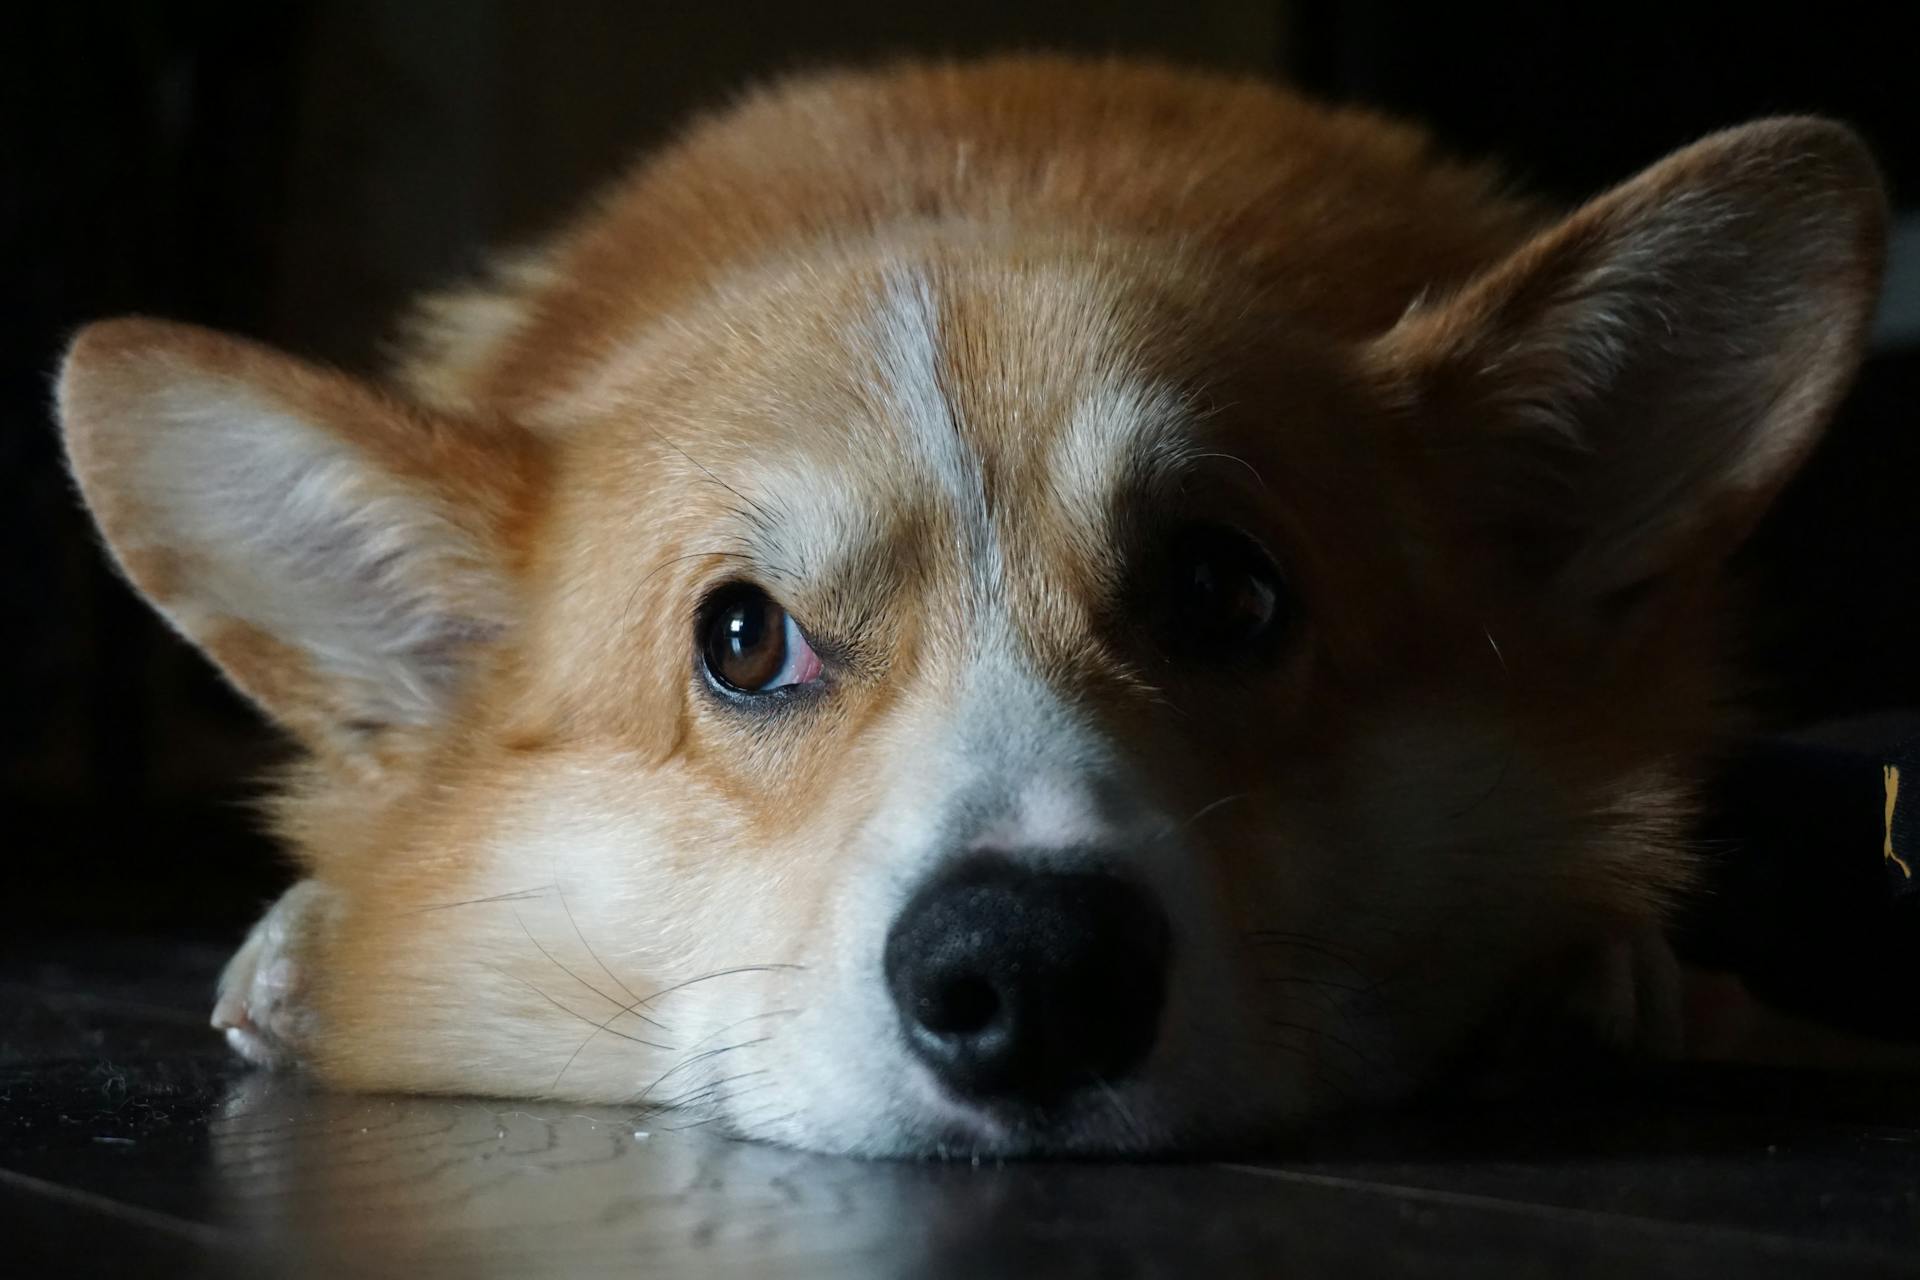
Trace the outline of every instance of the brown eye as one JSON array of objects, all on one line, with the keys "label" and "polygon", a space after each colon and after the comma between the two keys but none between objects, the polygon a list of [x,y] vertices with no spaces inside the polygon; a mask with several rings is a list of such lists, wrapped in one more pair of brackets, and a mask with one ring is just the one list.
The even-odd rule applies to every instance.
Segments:
[{"label": "brown eye", "polygon": [[747,694],[765,693],[791,686],[811,683],[820,677],[823,666],[790,614],[763,591],[749,584],[735,584],[716,593],[703,611],[700,626],[702,654],[706,668],[715,681],[731,691]]},{"label": "brown eye", "polygon": [[1248,536],[1230,528],[1195,524],[1177,532],[1168,544],[1161,567],[1155,611],[1169,651],[1187,658],[1220,662],[1250,660],[1268,655],[1285,631],[1292,612],[1285,584],[1270,557]]}]

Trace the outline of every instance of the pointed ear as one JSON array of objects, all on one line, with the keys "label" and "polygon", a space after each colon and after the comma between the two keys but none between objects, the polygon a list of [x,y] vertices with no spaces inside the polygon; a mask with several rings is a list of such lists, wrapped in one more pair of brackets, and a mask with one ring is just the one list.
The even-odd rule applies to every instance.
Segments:
[{"label": "pointed ear", "polygon": [[252,344],[193,328],[142,319],[91,325],[71,346],[59,380],[58,405],[73,473],[121,569],[179,631],[210,655],[235,684],[314,750],[369,750],[385,730],[431,723],[442,714],[475,650],[513,623],[516,602],[506,559],[541,469],[539,448],[521,431],[428,417],[364,385]]},{"label": "pointed ear", "polygon": [[1449,300],[1416,307],[1368,353],[1428,433],[1421,446],[1453,500],[1538,585],[1543,578],[1575,600],[1595,602],[1655,584],[1669,570],[1705,565],[1731,552],[1814,443],[1857,368],[1877,294],[1885,234],[1885,199],[1875,167],[1857,136],[1833,122],[1789,117],[1719,133],[1677,153],[1544,231]]}]

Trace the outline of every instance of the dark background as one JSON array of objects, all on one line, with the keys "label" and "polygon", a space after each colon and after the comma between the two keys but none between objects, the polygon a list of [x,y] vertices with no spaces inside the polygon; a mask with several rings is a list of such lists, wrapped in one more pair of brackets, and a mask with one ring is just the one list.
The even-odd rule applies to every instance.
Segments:
[{"label": "dark background", "polygon": [[[11,933],[83,926],[235,933],[286,876],[248,810],[255,779],[283,747],[108,571],[63,472],[48,409],[49,379],[65,336],[87,318],[138,310],[229,328],[357,369],[376,365],[388,319],[410,291],[458,278],[493,248],[539,232],[683,114],[773,70],[886,54],[1042,47],[1149,52],[1189,62],[1286,76],[1326,96],[1379,105],[1426,120],[1457,150],[1502,155],[1528,184],[1573,201],[1713,127],[1772,112],[1817,110],[1850,119],[1877,146],[1903,209],[1920,196],[1911,52],[1894,19],[1840,21],[1824,10],[1666,8],[1643,18],[1620,6],[1513,6],[1203,0],[1049,7],[1001,1],[924,8],[866,0],[656,6],[612,0],[342,0],[338,3],[78,3],[0,19],[0,632],[0,838]],[[1753,647],[1765,723],[1779,727],[1920,701],[1910,496],[1920,445],[1906,423],[1920,396],[1920,355],[1912,323],[1891,325],[1831,440],[1748,553],[1764,604]],[[1907,275],[1894,284],[1890,317],[1920,312],[1920,285]]]}]

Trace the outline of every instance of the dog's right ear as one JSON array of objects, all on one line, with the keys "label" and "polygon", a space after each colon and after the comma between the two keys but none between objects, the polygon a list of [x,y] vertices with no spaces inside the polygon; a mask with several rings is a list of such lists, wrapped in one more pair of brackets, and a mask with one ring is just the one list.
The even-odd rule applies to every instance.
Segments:
[{"label": "dog's right ear", "polygon": [[1540,232],[1454,295],[1413,309],[1369,354],[1416,410],[1442,485],[1462,514],[1484,522],[1501,552],[1514,554],[1531,594],[1569,608],[1628,598],[1725,559],[1813,446],[1861,360],[1878,289],[1886,227],[1886,200],[1873,161],[1856,135],[1829,121],[1788,117],[1721,132],[1676,153]]},{"label": "dog's right ear", "polygon": [[315,751],[354,754],[376,750],[391,729],[429,724],[442,715],[475,652],[515,620],[516,600],[508,565],[516,532],[525,521],[545,463],[537,441],[517,429],[431,417],[347,377],[240,340],[183,325],[122,319],[90,326],[72,343],[59,378],[58,405],[72,471],[121,569],[178,630],[208,654],[237,686]]}]

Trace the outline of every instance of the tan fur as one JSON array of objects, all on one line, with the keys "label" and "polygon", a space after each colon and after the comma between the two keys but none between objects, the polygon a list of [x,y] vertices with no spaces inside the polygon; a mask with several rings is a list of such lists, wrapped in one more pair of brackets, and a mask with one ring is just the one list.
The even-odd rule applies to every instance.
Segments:
[{"label": "tan fur", "polygon": [[[1879,199],[1871,168],[1837,127],[1790,121],[1704,144],[1564,223],[1399,124],[1311,105],[1269,86],[1137,65],[1024,59],[822,77],[766,89],[695,125],[497,283],[428,304],[395,379],[408,401],[218,336],[144,321],[91,328],[71,354],[61,398],[76,475],[129,577],[316,753],[280,801],[281,827],[325,896],[303,955],[313,1023],[297,1055],[342,1086],[665,1100],[718,1107],[741,1132],[845,1150],[926,1150],[931,1130],[900,1095],[857,1122],[833,1092],[832,1035],[866,886],[886,881],[890,828],[953,757],[956,707],[1006,705],[1079,726],[1167,834],[1154,871],[1191,914],[1179,996],[1147,1083],[1127,1088],[1131,1127],[1044,1138],[975,1136],[989,1148],[1167,1146],[1263,1131],[1414,1087],[1524,973],[1567,950],[1651,925],[1691,880],[1681,847],[1690,769],[1722,723],[1720,560],[1810,445],[1856,361],[1878,267]],[[257,388],[364,459],[477,576],[432,607],[480,622],[447,703],[426,722],[359,723],[298,643],[186,607],[200,550],[168,545],[142,502],[142,408],[182,373]],[[1130,573],[1164,513],[1234,522],[1273,548],[1299,597],[1300,630],[1272,671],[1236,677],[1167,662],[1126,618]],[[845,655],[830,696],[804,715],[754,723],[715,708],[693,681],[693,611],[705,590],[746,573]],[[1767,271],[1766,353],[1640,340],[1645,310],[1688,318],[1694,297],[1740,298]],[[1712,459],[1640,430],[1643,396],[1720,373],[1699,421],[1751,398],[1764,443],[1734,422]],[[758,1098],[685,1057],[745,1021],[769,1040],[739,1055],[769,1078]],[[1663,458],[1690,500],[1652,521],[1631,505]],[[1672,207],[1671,239],[1747,237],[1737,265],[1647,231]],[[1626,257],[1677,275],[1651,303]],[[1722,222],[1707,230],[1685,201],[1704,189]],[[1622,461],[1590,482],[1580,458]],[[1701,325],[1747,323],[1707,307]]]}]

